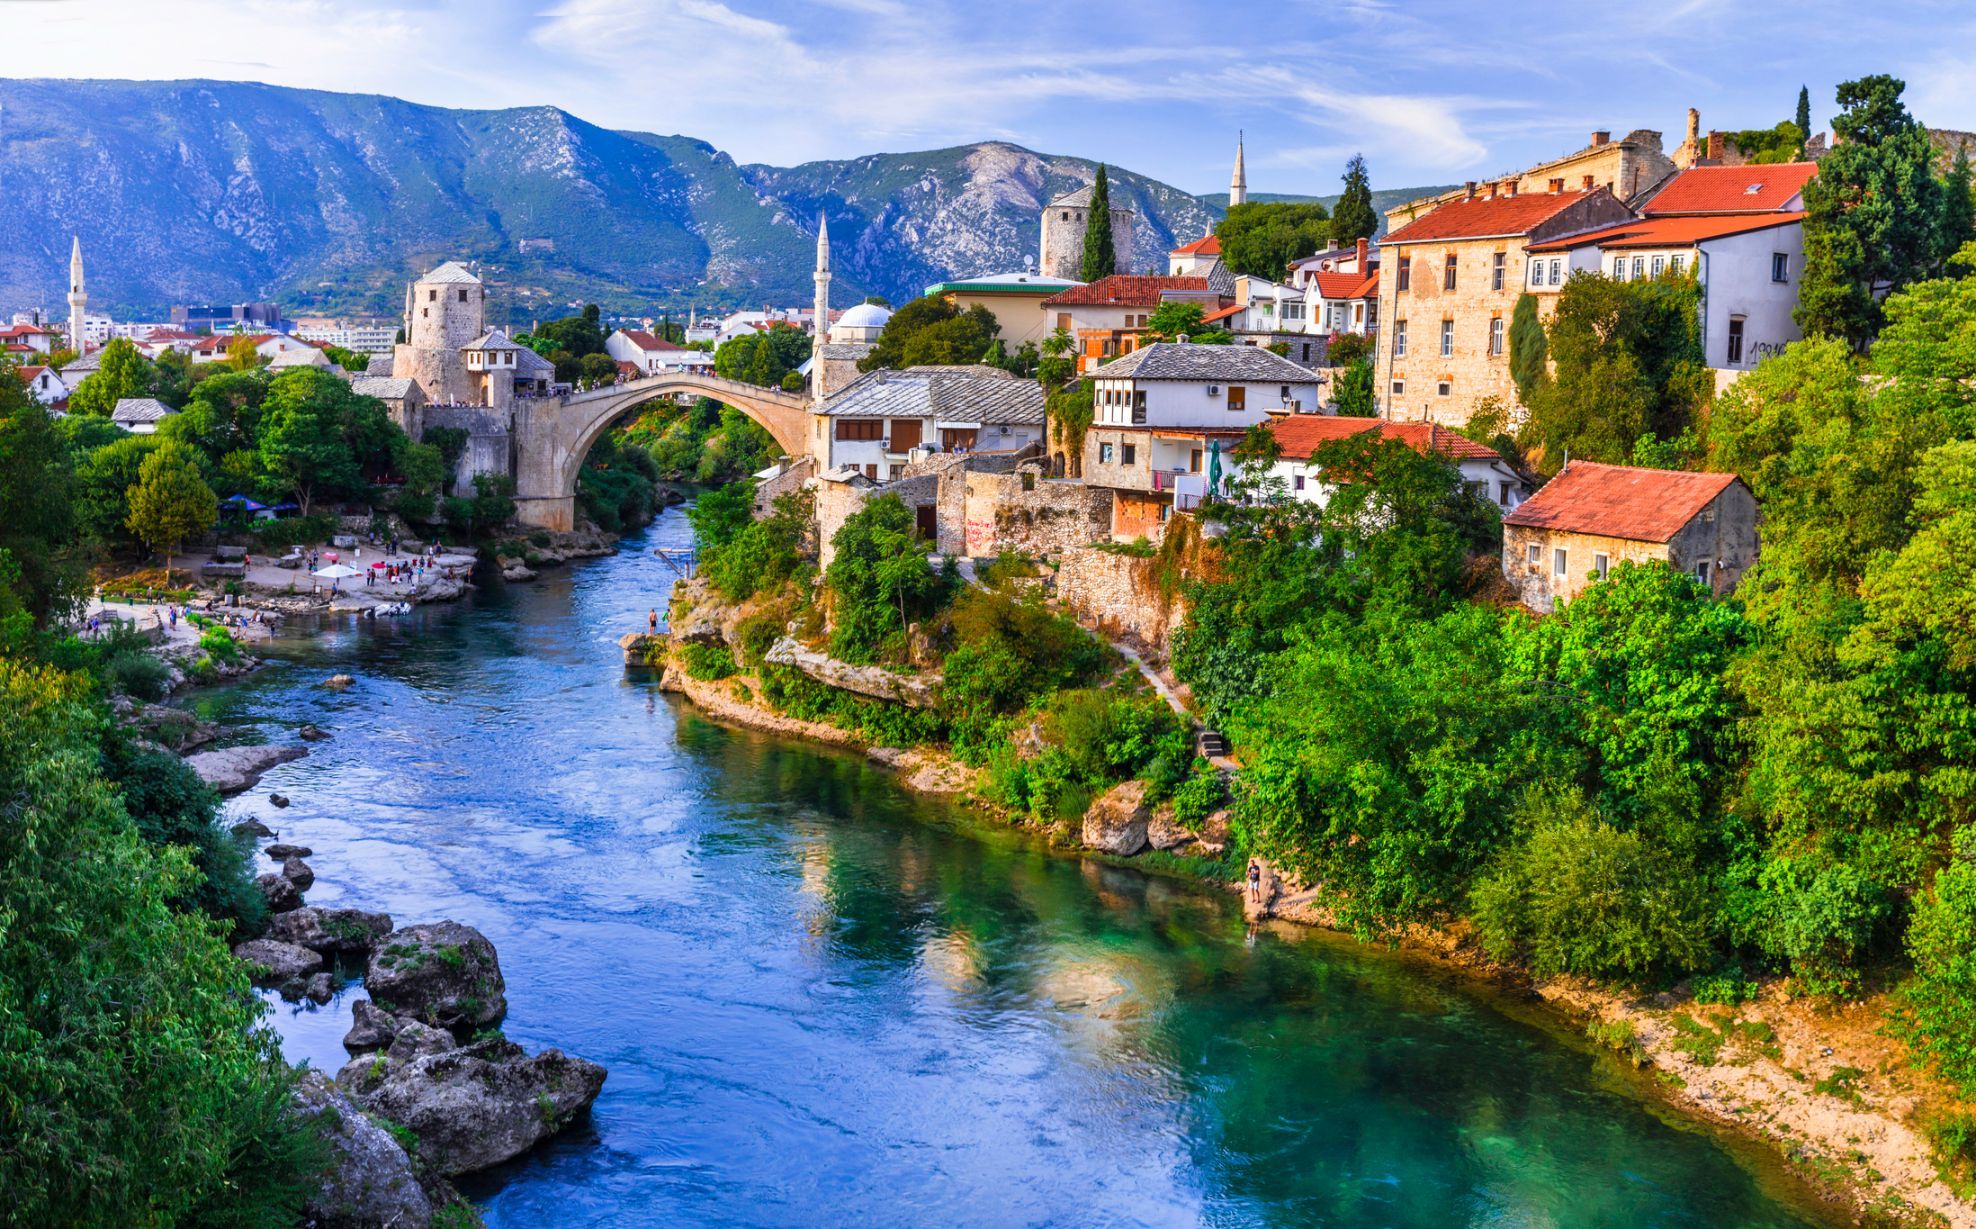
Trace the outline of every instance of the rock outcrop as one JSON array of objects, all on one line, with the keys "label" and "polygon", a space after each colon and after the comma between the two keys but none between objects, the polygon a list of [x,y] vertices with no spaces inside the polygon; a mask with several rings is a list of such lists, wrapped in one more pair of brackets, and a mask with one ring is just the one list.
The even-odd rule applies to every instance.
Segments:
[{"label": "rock outcrop", "polygon": [[262,852],[269,858],[278,862],[291,858],[306,858],[312,856],[314,851],[311,847],[287,843],[274,843],[265,847]]},{"label": "rock outcrop", "polygon": [[338,1083],[362,1105],[415,1133],[418,1156],[438,1172],[450,1177],[491,1167],[519,1155],[569,1124],[593,1103],[608,1075],[603,1067],[552,1049],[529,1057],[518,1045],[499,1037],[402,1062],[383,1054],[354,1060],[338,1075]]},{"label": "rock outcrop", "polygon": [[399,1020],[367,1000],[357,1000],[352,1007],[352,1026],[343,1039],[344,1047],[356,1055],[389,1047],[400,1026]]},{"label": "rock outcrop", "polygon": [[275,985],[310,977],[324,968],[324,956],[310,948],[274,939],[254,939],[234,946],[232,954],[249,966],[250,976],[256,985]]},{"label": "rock outcrop", "polygon": [[186,757],[185,762],[210,786],[223,795],[237,794],[253,787],[268,770],[280,764],[303,758],[307,749],[297,746],[258,745],[233,747],[202,752]]},{"label": "rock outcrop", "polygon": [[479,931],[452,920],[410,926],[391,932],[378,943],[370,959],[365,983],[375,1003],[392,1013],[449,1028],[471,1028],[496,1022],[506,1013],[505,986],[494,947]]},{"label": "rock outcrop", "polygon": [[938,674],[902,675],[880,666],[855,665],[807,648],[791,637],[783,637],[774,644],[766,655],[767,662],[793,668],[821,683],[839,689],[916,708],[932,708],[938,704],[941,678]]},{"label": "rock outcrop", "polygon": [[1196,839],[1195,834],[1177,821],[1171,801],[1152,809],[1147,824],[1147,842],[1153,849],[1166,850],[1180,849],[1193,843]]},{"label": "rock outcrop", "polygon": [[369,951],[377,941],[393,931],[390,915],[345,908],[304,907],[278,914],[269,920],[268,937],[324,953],[357,953]]},{"label": "rock outcrop", "polygon": [[642,668],[657,668],[663,666],[668,648],[668,637],[662,634],[642,633],[628,633],[620,638],[619,643],[627,667]]},{"label": "rock outcrop", "polygon": [[281,869],[281,875],[292,883],[300,891],[305,891],[314,884],[315,878],[314,872],[300,857],[290,856],[284,860]]},{"label": "rock outcrop", "polygon": [[423,1229],[431,1224],[435,1208],[420,1179],[414,1162],[392,1134],[369,1117],[325,1074],[313,1070],[302,1073],[293,1095],[297,1114],[319,1121],[330,1155],[321,1188],[305,1202],[303,1224],[314,1229]]},{"label": "rock outcrop", "polygon": [[271,914],[281,914],[301,908],[303,904],[302,890],[288,877],[279,873],[263,873],[256,878],[256,885],[261,892]]},{"label": "rock outcrop", "polygon": [[1133,856],[1147,847],[1150,815],[1144,803],[1145,782],[1132,779],[1114,787],[1093,802],[1084,816],[1081,834],[1083,845],[1097,851],[1122,856]]}]

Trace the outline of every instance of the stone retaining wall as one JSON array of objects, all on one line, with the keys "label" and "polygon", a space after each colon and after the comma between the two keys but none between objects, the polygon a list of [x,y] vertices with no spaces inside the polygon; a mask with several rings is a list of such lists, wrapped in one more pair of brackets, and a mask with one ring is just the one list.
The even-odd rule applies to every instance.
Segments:
[{"label": "stone retaining wall", "polygon": [[1161,660],[1169,654],[1172,633],[1183,623],[1186,613],[1185,604],[1178,594],[1163,595],[1157,578],[1158,558],[1116,554],[1085,545],[1064,551],[1056,581],[1057,598],[1083,623],[1109,636],[1136,642]]}]

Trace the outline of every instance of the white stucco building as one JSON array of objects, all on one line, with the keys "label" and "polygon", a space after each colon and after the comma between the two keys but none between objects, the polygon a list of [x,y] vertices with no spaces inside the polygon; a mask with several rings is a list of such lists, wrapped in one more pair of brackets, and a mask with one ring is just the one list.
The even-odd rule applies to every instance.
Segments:
[{"label": "white stucco building", "polygon": [[1269,474],[1289,499],[1323,505],[1336,487],[1313,458],[1326,444],[1369,432],[1401,442],[1419,452],[1441,454],[1455,463],[1465,484],[1506,511],[1517,507],[1528,494],[1523,480],[1499,453],[1450,429],[1423,422],[1395,422],[1379,418],[1326,415],[1300,415],[1275,419],[1269,424],[1282,452]]},{"label": "white stucco building", "polygon": [[990,366],[970,365],[877,370],[862,375],[829,398],[813,417],[813,445],[821,473],[848,467],[877,482],[900,477],[909,463],[935,453],[1014,452],[1042,440],[1045,428],[1044,397],[1039,383]]}]

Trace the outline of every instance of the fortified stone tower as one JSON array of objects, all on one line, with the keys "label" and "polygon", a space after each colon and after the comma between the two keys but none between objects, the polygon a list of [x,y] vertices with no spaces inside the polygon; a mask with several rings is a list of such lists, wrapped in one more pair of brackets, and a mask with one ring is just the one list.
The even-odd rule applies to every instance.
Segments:
[{"label": "fortified stone tower", "polygon": [[[1042,212],[1039,258],[1039,273],[1045,277],[1080,280],[1084,241],[1089,222],[1089,211],[1092,188],[1088,185],[1054,198]],[[1133,230],[1135,213],[1131,208],[1114,203],[1110,210],[1117,268],[1122,272],[1134,271]],[[1112,183],[1113,201],[1117,201],[1117,184]]]},{"label": "fortified stone tower", "polygon": [[67,300],[70,312],[68,344],[79,356],[87,353],[88,347],[85,340],[84,327],[88,298],[85,290],[83,264],[79,236],[72,236],[72,250],[70,272],[70,286]]},{"label": "fortified stone tower", "polygon": [[477,398],[461,350],[484,334],[485,288],[478,276],[456,262],[445,262],[408,286],[405,314],[405,341],[394,349],[393,375],[417,381],[430,404],[472,403]]}]

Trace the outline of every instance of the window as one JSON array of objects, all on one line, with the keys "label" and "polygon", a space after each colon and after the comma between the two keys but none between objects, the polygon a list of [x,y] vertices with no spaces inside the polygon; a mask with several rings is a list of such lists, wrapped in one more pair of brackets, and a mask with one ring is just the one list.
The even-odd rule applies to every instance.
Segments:
[{"label": "window", "polygon": [[468,301],[468,291],[462,287],[457,293],[459,302],[464,303]]},{"label": "window", "polygon": [[1136,462],[1136,444],[1121,444],[1121,463],[1126,466],[1134,466]]},{"label": "window", "polygon": [[1227,390],[1227,409],[1232,412],[1246,412],[1246,386],[1230,385]]},{"label": "window", "polygon": [[1593,558],[1592,573],[1594,579],[1603,579],[1609,571],[1609,556],[1603,553],[1595,553]]},{"label": "window", "polygon": [[1394,358],[1405,358],[1407,353],[1407,322],[1403,317],[1395,322],[1393,331],[1394,337]]},{"label": "window", "polygon": [[869,480],[877,481],[877,463],[866,463],[863,467],[864,474]]},{"label": "window", "polygon": [[1109,442],[1100,442],[1099,447],[1099,459],[1101,463],[1108,464],[1112,463],[1114,459],[1114,445]]},{"label": "window", "polygon": [[438,293],[436,289],[429,289],[428,294],[428,302],[436,302]]},{"label": "window", "polygon": [[1677,276],[1682,274],[1684,266],[1684,257],[1680,255],[1676,255],[1670,258],[1670,268],[1672,273]]},{"label": "window", "polygon": [[1652,259],[1650,268],[1652,277],[1657,278],[1664,272],[1665,266],[1665,257],[1660,255],[1655,255]]},{"label": "window", "polygon": [[1635,256],[1632,260],[1631,268],[1632,278],[1636,280],[1643,280],[1645,276],[1645,258],[1641,256]]},{"label": "window", "polygon": [[1535,542],[1527,545],[1527,562],[1533,567],[1541,564],[1541,546]]},{"label": "window", "polygon": [[[896,463],[890,463],[887,468],[887,476],[888,480],[895,480],[901,477],[904,467]],[[1024,474],[1025,478],[1030,477],[1030,475]]]},{"label": "window", "polygon": [[1544,282],[1544,262],[1540,260],[1534,260],[1529,263],[1530,281],[1531,286],[1542,286]]},{"label": "window", "polygon": [[1391,382],[1391,391],[1392,395],[1397,396],[1404,395],[1405,389],[1405,383],[1403,379],[1396,379]]},{"label": "window", "polygon": [[1623,282],[1627,280],[1627,259],[1623,254],[1614,258],[1613,275],[1616,280]]},{"label": "window", "polygon": [[1403,256],[1398,260],[1397,281],[1397,291],[1406,292],[1410,286],[1410,270],[1411,260],[1410,256]]},{"label": "window", "polygon": [[1197,448],[1190,451],[1190,455],[1189,468],[1191,473],[1199,473],[1202,469],[1202,450]]},{"label": "window", "polygon": [[1497,485],[1497,501],[1500,506],[1507,508],[1511,506],[1511,484],[1506,481],[1499,481]]},{"label": "window", "polygon": [[1568,551],[1563,548],[1553,549],[1553,573],[1556,578],[1563,579],[1568,575]]},{"label": "window", "polygon": [[1706,561],[1702,561],[1697,564],[1695,574],[1697,579],[1705,585],[1709,583],[1711,567],[1710,563]]},{"label": "window", "polygon": [[1772,254],[1772,265],[1771,274],[1773,282],[1780,283],[1788,283],[1788,253],[1777,252]]},{"label": "window", "polygon": [[1506,266],[1506,253],[1500,251],[1493,254],[1491,276],[1491,290],[1500,291],[1505,288]]},{"label": "window", "polygon": [[880,440],[884,437],[885,419],[866,419],[840,418],[836,420],[835,438],[841,441],[873,441]]},{"label": "window", "polygon": [[1445,380],[1437,382],[1437,396],[1445,397],[1451,395],[1452,386],[1451,381]]},{"label": "window", "polygon": [[1440,352],[1442,357],[1452,357],[1454,350],[1454,322],[1450,319],[1444,319],[1441,325],[1441,331]]},{"label": "window", "polygon": [[1735,365],[1743,362],[1745,318],[1741,316],[1731,316],[1728,323],[1727,352],[1726,356],[1728,364]]},{"label": "window", "polygon": [[1454,291],[1457,286],[1457,256],[1452,253],[1445,255],[1443,288],[1447,291]]},{"label": "window", "polygon": [[1489,355],[1494,356],[1501,356],[1504,352],[1505,323],[1501,317],[1493,317],[1490,323],[1489,344]]},{"label": "window", "polygon": [[1548,263],[1549,267],[1548,285],[1557,286],[1561,284],[1562,263],[1561,258],[1552,258]]},{"label": "window", "polygon": [[1070,313],[1059,312],[1056,316],[1056,328],[1068,331],[1072,328],[1072,317]]},{"label": "window", "polygon": [[1133,425],[1145,425],[1147,421],[1147,406],[1145,390],[1134,389],[1132,393],[1131,418]]},{"label": "window", "polygon": [[1292,481],[1292,490],[1301,491],[1305,488],[1305,475],[1301,473],[1293,474]]}]

